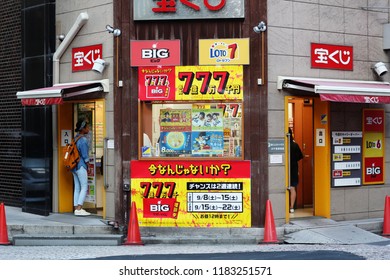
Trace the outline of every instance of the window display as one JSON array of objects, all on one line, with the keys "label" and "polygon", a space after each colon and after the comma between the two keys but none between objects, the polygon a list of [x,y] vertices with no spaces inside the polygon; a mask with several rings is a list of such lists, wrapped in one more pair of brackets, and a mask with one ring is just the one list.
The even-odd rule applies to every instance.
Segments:
[{"label": "window display", "polygon": [[241,158],[242,144],[242,103],[171,103],[173,104],[143,102],[141,107],[144,122],[142,126],[143,132],[146,136],[141,146],[141,157],[209,157],[232,158]]}]

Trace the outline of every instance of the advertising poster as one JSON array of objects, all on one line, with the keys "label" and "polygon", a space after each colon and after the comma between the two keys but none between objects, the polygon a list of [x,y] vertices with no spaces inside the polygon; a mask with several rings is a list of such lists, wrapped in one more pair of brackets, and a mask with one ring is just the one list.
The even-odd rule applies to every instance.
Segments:
[{"label": "advertising poster", "polygon": [[191,132],[160,132],[160,155],[163,157],[167,157],[185,155],[191,154]]},{"label": "advertising poster", "polygon": [[250,167],[250,161],[176,161],[131,161],[131,198],[137,205],[138,221],[140,226],[171,227],[251,227]]},{"label": "advertising poster", "polygon": [[140,100],[158,101],[169,100],[175,100],[175,67],[139,67],[138,74],[138,92]]},{"label": "advertising poster", "polygon": [[223,110],[219,108],[211,108],[209,107],[199,108],[196,104],[192,110],[192,130],[195,131],[218,130],[222,131],[223,129]]},{"label": "advertising poster", "polygon": [[224,136],[222,131],[201,131],[197,132],[192,132],[192,155],[213,156],[223,156],[224,142]]},{"label": "advertising poster", "polygon": [[176,87],[175,100],[187,100],[185,101],[194,100],[243,100],[243,65],[236,66],[175,66],[176,75],[176,79],[175,83]]},{"label": "advertising poster", "polygon": [[160,112],[160,130],[163,131],[191,131],[191,110],[189,109],[161,109]]},{"label": "advertising poster", "polygon": [[95,156],[91,157],[90,156],[89,164],[87,172],[88,178],[88,188],[86,197],[85,202],[94,203],[96,203],[96,171]]},{"label": "advertising poster", "polygon": [[363,114],[363,168],[363,181],[365,185],[374,184],[384,184],[385,179],[384,176],[385,172],[384,167],[384,154],[385,150],[384,143],[384,139],[385,117],[383,109],[364,109]]},{"label": "advertising poster", "polygon": [[332,131],[332,154],[331,167],[332,177],[331,187],[362,186],[362,158],[361,154],[362,148],[362,131]]}]

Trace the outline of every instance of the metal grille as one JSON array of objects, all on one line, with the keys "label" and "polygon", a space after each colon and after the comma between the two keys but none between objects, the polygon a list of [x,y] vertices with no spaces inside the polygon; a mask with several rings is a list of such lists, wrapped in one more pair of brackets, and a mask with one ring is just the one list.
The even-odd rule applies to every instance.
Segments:
[{"label": "metal grille", "polygon": [[21,199],[22,194],[21,181],[21,108],[20,101],[16,99],[16,92],[21,89],[22,84],[21,77],[21,0],[0,1],[0,100],[0,201],[8,205],[20,207],[22,202]]}]

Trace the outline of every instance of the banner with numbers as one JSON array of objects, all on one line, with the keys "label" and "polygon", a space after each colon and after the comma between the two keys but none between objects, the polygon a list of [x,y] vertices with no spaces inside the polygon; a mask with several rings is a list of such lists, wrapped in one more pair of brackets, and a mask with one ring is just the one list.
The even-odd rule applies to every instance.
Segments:
[{"label": "banner with numbers", "polygon": [[131,161],[131,200],[136,202],[139,226],[186,227],[251,227],[250,167],[250,161],[162,161],[158,160],[152,161]]}]

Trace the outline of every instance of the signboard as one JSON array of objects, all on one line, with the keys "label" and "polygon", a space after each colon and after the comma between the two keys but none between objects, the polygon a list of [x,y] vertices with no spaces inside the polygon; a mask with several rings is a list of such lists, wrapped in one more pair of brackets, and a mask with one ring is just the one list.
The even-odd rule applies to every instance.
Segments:
[{"label": "signboard", "polygon": [[209,160],[203,161],[144,161],[131,161],[131,187],[132,201],[136,202],[138,214],[138,221],[141,226],[196,227],[251,227],[250,166],[250,161],[213,161]]},{"label": "signboard", "polygon": [[157,100],[163,101],[164,100],[175,100],[175,67],[139,67],[138,74],[138,84],[139,100],[148,100],[150,101]]},{"label": "signboard", "polygon": [[363,112],[363,143],[364,147],[363,152],[364,161],[363,170],[363,178],[364,184],[384,184],[384,154],[385,150],[384,143],[384,139],[385,117],[383,109],[364,109]]},{"label": "signboard", "polygon": [[176,72],[176,100],[184,100],[188,101],[199,100],[243,100],[243,66],[178,66],[175,68]]},{"label": "signboard", "polygon": [[151,101],[176,100],[198,100],[202,101],[219,100],[243,100],[243,66],[173,66],[171,67],[140,67],[138,72],[139,76],[138,82],[139,94],[139,99]]},{"label": "signboard", "polygon": [[91,70],[94,64],[95,60],[103,57],[102,43],[97,45],[94,45],[81,47],[77,48],[72,48],[72,70],[73,72],[82,71],[86,71]]},{"label": "signboard", "polygon": [[135,21],[166,20],[195,19],[211,19],[234,18],[245,18],[245,12],[244,8],[245,2],[244,0],[171,0],[134,0],[133,11],[133,16]]},{"label": "signboard", "polygon": [[325,44],[311,43],[311,67],[314,68],[330,69],[341,70],[348,70],[353,71],[353,46],[347,46],[331,45]]},{"label": "signboard", "polygon": [[54,97],[52,98],[25,98],[21,99],[21,104],[24,106],[41,106],[56,105],[61,104],[63,103],[63,99],[60,97]]},{"label": "signboard", "polygon": [[362,146],[362,131],[353,131],[349,132],[345,131],[332,131],[332,145],[331,176],[332,180],[331,187],[362,186],[362,158],[361,154]]},{"label": "signboard", "polygon": [[248,65],[249,63],[250,52],[249,43],[249,38],[237,39],[211,39],[199,40],[199,65],[220,65],[225,64]]},{"label": "signboard", "polygon": [[180,46],[180,40],[143,40],[139,41],[130,41],[130,66],[134,67],[139,66],[169,66],[180,65],[180,53],[181,55]]}]

